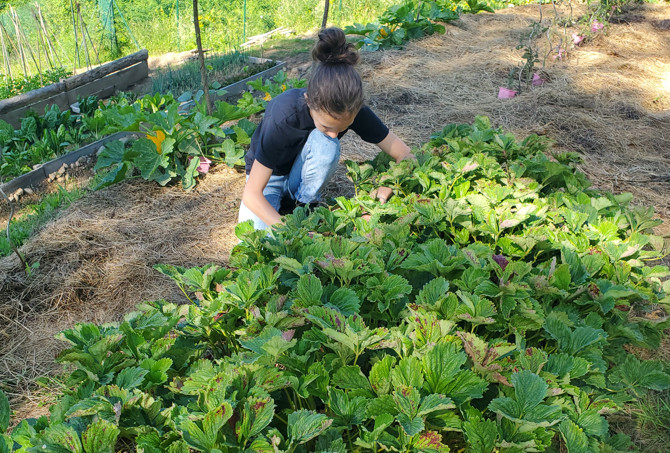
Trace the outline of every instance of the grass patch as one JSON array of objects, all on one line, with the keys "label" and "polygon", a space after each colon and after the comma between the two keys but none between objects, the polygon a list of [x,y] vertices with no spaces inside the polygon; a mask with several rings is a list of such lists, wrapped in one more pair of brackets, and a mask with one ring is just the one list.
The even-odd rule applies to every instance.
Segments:
[{"label": "grass patch", "polygon": [[[81,198],[87,193],[86,189],[79,188],[67,189],[63,186],[59,186],[57,192],[45,195],[38,203],[26,205],[20,212],[16,213],[10,224],[9,232],[12,244],[16,247],[20,247],[37,231],[56,216],[60,210],[66,208],[73,202]],[[0,256],[7,256],[13,252],[7,239],[6,228],[6,223],[2,225],[2,235],[0,235]]]},{"label": "grass patch", "polygon": [[652,392],[635,402],[632,409],[632,413],[637,423],[638,441],[641,453],[664,453],[668,451],[668,445],[670,445],[670,391],[664,391],[662,392]]},{"label": "grass patch", "polygon": [[261,46],[254,47],[254,52],[258,52],[260,57],[269,58],[280,60],[303,54],[310,54],[311,50],[315,43],[315,38],[304,38],[296,37],[292,38],[278,37],[274,37],[273,39],[265,43]]}]

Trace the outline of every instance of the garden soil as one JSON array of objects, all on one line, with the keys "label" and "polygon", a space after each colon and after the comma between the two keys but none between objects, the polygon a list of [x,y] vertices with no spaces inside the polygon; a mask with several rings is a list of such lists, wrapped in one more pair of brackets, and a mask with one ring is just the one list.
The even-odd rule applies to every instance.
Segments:
[{"label": "garden soil", "polygon": [[[469,15],[447,26],[447,33],[411,43],[404,50],[364,53],[360,70],[364,78],[368,103],[393,131],[412,147],[427,142],[430,134],[453,122],[471,123],[477,114],[490,116],[492,123],[521,138],[534,133],[551,139],[554,151],[577,151],[585,161],[581,167],[596,187],[617,193],[633,192],[636,204],[653,207],[665,224],[657,228],[658,235],[670,233],[670,4],[637,4],[628,8],[607,29],[555,60],[551,51],[542,72],[545,84],[525,90],[514,99],[497,99],[499,86],[505,86],[510,68],[521,65],[523,51],[515,48],[541,14],[538,5],[506,9],[492,14]],[[47,379],[47,390],[34,385],[38,376],[54,376],[61,368],[53,358],[64,345],[53,336],[78,322],[115,322],[144,300],[165,299],[179,304],[188,301],[171,281],[151,267],[159,262],[190,267],[214,263],[224,266],[236,241],[234,231],[245,175],[220,166],[202,178],[196,189],[186,194],[178,187],[162,187],[136,179],[90,194],[71,205],[20,249],[30,263],[40,263],[28,278],[15,255],[0,259],[0,381],[12,400],[16,420],[45,413],[59,380]],[[377,150],[349,134],[342,140],[342,159],[364,160],[373,157]],[[330,195],[352,195],[352,188],[341,168],[327,190]],[[309,55],[291,58],[294,74],[309,68]],[[9,209],[2,203],[0,220],[4,226]],[[550,51],[544,38],[538,43],[543,54]],[[669,346],[655,354],[670,358]],[[553,14],[545,5],[543,18]]]}]

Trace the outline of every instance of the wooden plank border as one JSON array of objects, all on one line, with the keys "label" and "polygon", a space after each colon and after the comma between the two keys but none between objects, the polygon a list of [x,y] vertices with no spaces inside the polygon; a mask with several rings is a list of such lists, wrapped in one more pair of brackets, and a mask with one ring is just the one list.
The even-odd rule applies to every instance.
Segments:
[{"label": "wooden plank border", "polygon": [[20,125],[20,120],[29,109],[42,113],[47,105],[57,105],[61,110],[69,109],[71,104],[76,103],[77,96],[86,97],[92,95],[111,95],[117,90],[122,90],[134,84],[148,76],[148,53],[146,49],[122,58],[105,64],[84,73],[73,76],[51,85],[6,99],[0,101],[0,117],[17,129]]},{"label": "wooden plank border", "polygon": [[[223,96],[216,95],[211,97],[212,101],[219,100],[229,101],[230,100],[247,90],[247,83],[262,77],[270,77],[276,74],[281,70],[285,68],[286,63],[281,61],[276,61],[276,65],[268,69],[253,75],[227,86],[220,88],[226,92]],[[181,103],[179,108],[180,112],[187,111],[195,106],[195,102],[192,100]],[[269,59],[253,57],[248,57],[249,61],[257,64],[262,63],[266,63],[270,61]]]},{"label": "wooden plank border", "polygon": [[118,132],[91,143],[71,152],[45,163],[40,167],[26,174],[19,176],[0,186],[0,187],[8,196],[20,188],[24,189],[28,187],[35,188],[39,186],[51,174],[61,168],[63,164],[72,164],[82,157],[96,153],[101,146],[112,141],[139,134],[136,132]]}]

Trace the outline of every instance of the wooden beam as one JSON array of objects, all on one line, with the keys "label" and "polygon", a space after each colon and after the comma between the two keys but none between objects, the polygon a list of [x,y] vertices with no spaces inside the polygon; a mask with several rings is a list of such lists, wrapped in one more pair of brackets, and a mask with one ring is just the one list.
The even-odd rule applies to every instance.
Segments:
[{"label": "wooden beam", "polygon": [[68,90],[71,90],[85,84],[127,67],[148,59],[148,51],[144,49],[135,53],[114,61],[102,65],[78,75],[70,77],[64,80]]}]

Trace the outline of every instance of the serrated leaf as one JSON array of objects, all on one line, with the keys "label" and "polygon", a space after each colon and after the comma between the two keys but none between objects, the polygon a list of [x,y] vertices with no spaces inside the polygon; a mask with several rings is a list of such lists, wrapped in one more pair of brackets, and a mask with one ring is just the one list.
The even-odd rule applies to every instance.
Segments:
[{"label": "serrated leaf", "polygon": [[381,360],[377,362],[372,366],[369,377],[371,386],[377,395],[381,396],[389,393],[391,384],[390,373],[391,373],[391,369],[395,363],[395,358],[387,355]]},{"label": "serrated leaf", "polygon": [[273,418],[275,413],[274,409],[275,407],[273,400],[268,396],[264,397],[255,397],[251,398],[245,403],[242,423],[248,427],[247,431],[246,439],[253,438],[259,434],[269,425]]},{"label": "serrated leaf", "polygon": [[451,399],[439,394],[431,394],[422,398],[418,411],[417,415],[422,417],[437,411],[442,411],[452,409],[455,407]]},{"label": "serrated leaf", "polygon": [[340,389],[331,388],[329,392],[329,406],[332,412],[335,416],[333,423],[333,427],[344,427],[348,429],[363,422],[365,418],[367,404],[368,400],[364,397],[360,396],[352,396],[352,393],[346,393]]},{"label": "serrated leaf", "polygon": [[[320,279],[313,274],[301,275],[296,285],[296,297],[299,307],[307,307],[321,304],[321,297],[323,292],[323,288]],[[293,260],[296,261],[297,268],[303,268],[297,260]]]},{"label": "serrated leaf", "polygon": [[322,433],[332,424],[333,420],[327,417],[326,415],[303,409],[293,412],[288,415],[288,419],[287,434],[290,440],[299,444],[305,443]]},{"label": "serrated leaf", "polygon": [[521,419],[522,415],[521,408],[519,404],[513,399],[508,397],[500,397],[492,400],[489,404],[488,409],[503,416],[512,420],[516,420]]},{"label": "serrated leaf", "polygon": [[497,426],[495,422],[491,420],[482,420],[481,418],[475,417],[463,423],[463,429],[468,445],[468,453],[492,453],[495,446],[498,433]]},{"label": "serrated leaf", "polygon": [[114,453],[116,443],[120,430],[116,425],[103,419],[98,419],[89,425],[87,429],[82,434],[82,442],[85,453]]},{"label": "serrated leaf", "polygon": [[588,410],[581,413],[576,422],[588,435],[600,437],[604,437],[608,432],[609,427],[606,419],[600,415],[594,410]]},{"label": "serrated leaf", "polygon": [[129,390],[140,386],[143,382],[144,378],[149,372],[148,370],[138,367],[128,367],[130,368],[125,368],[118,373],[115,379],[115,383],[121,388],[129,389]]},{"label": "serrated leaf", "polygon": [[379,397],[372,400],[368,403],[367,412],[368,418],[377,416],[380,414],[389,414],[395,416],[398,412],[398,408],[395,401],[391,395],[383,395]]},{"label": "serrated leaf", "polygon": [[430,349],[423,358],[422,360],[425,377],[425,386],[428,391],[432,393],[445,393],[447,386],[451,383],[460,367],[465,363],[467,358],[464,352],[456,352],[454,345],[450,344],[441,343]]},{"label": "serrated leaf", "polygon": [[358,313],[360,308],[360,300],[354,291],[348,288],[339,288],[333,292],[328,300],[329,304],[335,307],[345,316],[350,316]]},{"label": "serrated leaf", "polygon": [[39,441],[42,445],[40,451],[48,451],[78,453],[83,453],[82,445],[79,437],[73,426],[62,424],[47,426],[44,432],[40,434]]},{"label": "serrated leaf", "polygon": [[527,370],[523,370],[512,374],[511,382],[515,390],[516,400],[521,408],[522,413],[526,413],[531,409],[541,403],[546,396],[548,385],[541,377]]},{"label": "serrated leaf", "polygon": [[403,359],[395,366],[391,372],[391,380],[395,388],[404,387],[409,387],[420,388],[423,386],[424,380],[421,364],[418,358],[412,356]]},{"label": "serrated leaf", "polygon": [[339,368],[333,375],[331,379],[331,384],[343,389],[356,390],[362,390],[370,397],[374,396],[373,389],[365,375],[361,372],[360,368],[357,364],[356,366],[347,366]]},{"label": "serrated leaf", "polygon": [[425,427],[424,422],[422,418],[418,416],[411,418],[404,413],[400,413],[396,417],[402,428],[407,435],[411,437],[421,432]]},{"label": "serrated leaf", "polygon": [[570,420],[564,420],[559,426],[559,430],[565,442],[565,446],[568,452],[569,453],[594,453],[589,447],[588,438],[581,428],[578,427],[575,423]]}]

